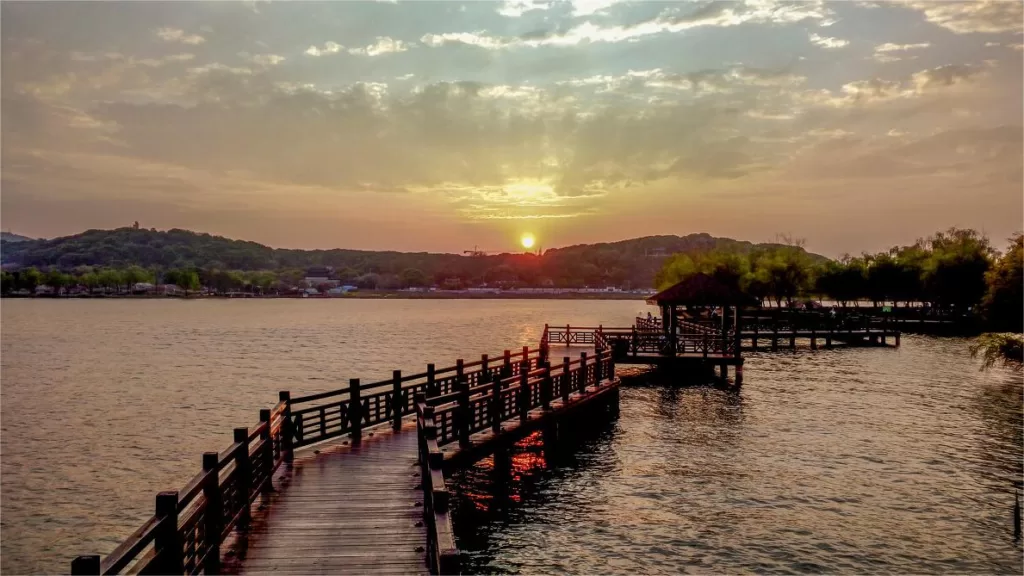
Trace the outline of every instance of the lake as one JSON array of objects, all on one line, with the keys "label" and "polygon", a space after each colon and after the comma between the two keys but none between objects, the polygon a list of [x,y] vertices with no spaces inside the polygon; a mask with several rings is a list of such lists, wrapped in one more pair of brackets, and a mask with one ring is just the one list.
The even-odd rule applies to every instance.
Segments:
[{"label": "lake", "polygon": [[[1021,376],[1001,369],[980,373],[963,340],[904,336],[901,349],[848,349],[749,354],[741,391],[644,385],[622,390],[620,415],[568,453],[548,457],[536,446],[525,446],[515,455],[517,472],[500,499],[489,498],[493,480],[481,466],[452,479],[459,503],[455,526],[470,572],[947,572],[1021,572],[1021,548],[1011,540],[1012,481],[1022,473]],[[232,427],[256,424],[258,410],[275,404],[278,390],[311,393],[345,386],[349,377],[386,378],[394,368],[409,370],[537,343],[544,324],[625,325],[645,306],[639,301],[445,300],[4,300],[2,306],[0,413],[2,572],[62,572],[77,553],[107,553],[151,514],[155,492],[178,488],[199,469],[201,452],[229,446]]]}]

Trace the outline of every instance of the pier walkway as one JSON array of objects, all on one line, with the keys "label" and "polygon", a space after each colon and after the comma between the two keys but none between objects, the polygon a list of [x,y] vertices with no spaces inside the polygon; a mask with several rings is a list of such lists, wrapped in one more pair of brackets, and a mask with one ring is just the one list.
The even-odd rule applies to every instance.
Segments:
[{"label": "pier walkway", "polygon": [[591,355],[584,351],[575,359],[564,357],[552,364],[544,347],[500,354],[439,369],[430,363],[424,372],[408,375],[397,369],[388,380],[365,384],[352,378],[346,388],[298,397],[282,391],[277,406],[260,411],[260,422],[254,429],[235,428],[233,444],[223,451],[203,454],[203,469],[181,489],[157,494],[154,515],[107,556],[81,555],[71,563],[71,574],[231,574],[276,573],[290,574],[458,573],[458,556],[451,522],[445,474],[506,448],[534,430],[543,430],[547,437],[558,437],[562,419],[593,409],[617,414],[619,380],[614,377],[613,355],[602,340]]}]

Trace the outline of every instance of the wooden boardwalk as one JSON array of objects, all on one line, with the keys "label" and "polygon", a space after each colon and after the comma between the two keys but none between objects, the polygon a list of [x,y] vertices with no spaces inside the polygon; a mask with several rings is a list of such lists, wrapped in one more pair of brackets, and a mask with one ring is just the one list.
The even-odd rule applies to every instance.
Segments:
[{"label": "wooden boardwalk", "polygon": [[297,451],[292,468],[282,467],[276,482],[277,492],[255,513],[249,531],[240,533],[227,545],[222,573],[235,574],[428,574],[425,556],[427,533],[423,520],[423,495],[417,457],[416,423],[409,419],[398,433],[382,427],[370,432],[355,446],[341,440]]}]

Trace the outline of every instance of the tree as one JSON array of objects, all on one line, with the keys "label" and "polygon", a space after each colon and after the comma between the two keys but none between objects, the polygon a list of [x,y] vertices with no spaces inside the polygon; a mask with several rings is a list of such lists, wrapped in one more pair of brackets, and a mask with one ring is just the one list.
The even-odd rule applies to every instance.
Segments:
[{"label": "tree", "polygon": [[1024,234],[1017,232],[1010,240],[1010,246],[1005,254],[999,258],[985,276],[987,288],[981,307],[987,325],[994,330],[1019,333],[1024,332]]},{"label": "tree", "polygon": [[998,362],[1017,371],[1021,371],[1024,366],[1024,335],[1011,333],[986,333],[979,336],[970,347],[972,357],[981,356],[983,360],[982,369],[985,370],[990,368]]},{"label": "tree", "polygon": [[987,239],[976,231],[953,228],[944,233],[939,233],[929,239],[931,254],[926,264],[923,280],[928,295],[938,307],[954,307],[961,311],[978,304],[986,292],[985,275],[991,265],[992,250]]},{"label": "tree", "polygon": [[54,268],[47,273],[45,277],[45,283],[54,289],[54,294],[59,295],[65,288],[71,284],[72,280],[70,276],[59,271],[58,269]]},{"label": "tree", "polygon": [[414,268],[408,268],[403,271],[401,275],[401,282],[404,287],[422,287],[428,285],[428,280],[426,275],[421,270]]},{"label": "tree", "polygon": [[185,292],[185,296],[187,297],[190,290],[195,291],[200,288],[198,273],[194,270],[178,270],[175,279],[175,284]]},{"label": "tree", "polygon": [[7,295],[14,290],[15,283],[15,279],[14,275],[6,271],[0,271],[0,293]]},{"label": "tree", "polygon": [[18,282],[21,289],[27,290],[31,293],[34,293],[36,288],[43,283],[43,276],[39,270],[34,267],[30,267],[19,272]]}]

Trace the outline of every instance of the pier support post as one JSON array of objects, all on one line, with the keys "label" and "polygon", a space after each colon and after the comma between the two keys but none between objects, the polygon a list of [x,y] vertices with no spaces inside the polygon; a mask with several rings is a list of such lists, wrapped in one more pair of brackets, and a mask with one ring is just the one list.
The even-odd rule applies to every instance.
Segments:
[{"label": "pier support post", "polygon": [[262,445],[258,465],[262,467],[264,480],[260,489],[263,494],[273,492],[272,479],[274,468],[274,452],[273,441],[271,435],[271,409],[261,409],[259,414],[261,425],[265,425],[260,435]]},{"label": "pier support post", "polygon": [[900,346],[900,338],[901,334],[898,330],[894,335],[895,341],[895,346],[898,347]]},{"label": "pier support post", "polygon": [[553,394],[553,383],[551,373],[550,363],[545,361],[540,368],[544,371],[541,382],[540,397],[542,407],[546,411],[550,410],[550,404]]},{"label": "pier support post", "polygon": [[503,419],[503,398],[502,393],[503,383],[502,378],[494,378],[491,385],[492,395],[490,409],[491,427],[495,435],[501,431],[501,423]]},{"label": "pier support post", "polygon": [[721,364],[720,367],[720,374],[721,378],[724,382],[728,380],[728,368],[727,364]]},{"label": "pier support post", "polygon": [[293,442],[294,432],[291,418],[290,391],[279,391],[279,401],[284,402],[284,407],[282,415],[282,424],[281,431],[282,437],[281,444],[282,456],[285,463],[290,464],[293,462],[293,457],[294,453]]},{"label": "pier support post", "polygon": [[502,378],[508,378],[512,376],[511,354],[510,350],[503,350]]},{"label": "pier support post", "polygon": [[772,332],[771,349],[775,353],[778,349],[778,319],[776,316],[773,320]]},{"label": "pier support post", "polygon": [[[222,531],[223,505],[218,473],[219,457],[218,452],[205,452],[202,457],[202,464],[203,470],[207,475],[204,480],[202,489],[205,502],[205,510],[203,516],[205,524],[204,528],[207,535],[220,535]],[[207,538],[206,559],[203,566],[203,572],[207,574],[219,574],[220,552],[220,537]]]},{"label": "pier support post", "polygon": [[531,402],[531,393],[529,379],[529,359],[524,359],[520,366],[520,388],[518,398],[518,404],[520,421],[526,423]]},{"label": "pier support post", "polygon": [[585,351],[580,353],[579,382],[579,386],[580,394],[582,395],[586,394],[586,390],[588,383],[588,371],[589,369],[587,365],[587,354]]},{"label": "pier support post", "polygon": [[352,439],[353,443],[357,443],[361,440],[362,424],[363,420],[360,381],[357,377],[350,380],[350,398],[348,415]]},{"label": "pier support post", "polygon": [[437,390],[435,368],[435,364],[431,363],[427,365],[427,369],[426,396],[435,396],[439,395],[439,391]]},{"label": "pier support post", "polygon": [[460,380],[455,383],[455,388],[458,395],[458,409],[457,428],[458,440],[460,448],[468,448],[470,445],[470,431],[473,419],[472,408],[470,404],[470,391],[468,382],[464,380]]},{"label": "pier support post", "polygon": [[73,576],[78,575],[100,575],[101,560],[99,555],[81,555],[72,560],[71,566],[71,573]]},{"label": "pier support post", "polygon": [[249,452],[248,427],[234,428],[233,435],[234,442],[238,445],[234,454],[237,491],[242,496],[243,504],[239,517],[238,525],[241,530],[248,529],[251,515],[248,496],[251,490],[252,476]]},{"label": "pier support post", "polygon": [[[155,563],[158,568],[154,572],[160,574],[179,574],[184,571],[183,560],[183,550],[178,529],[178,491],[165,491],[157,494],[155,516],[161,520],[154,539],[154,548],[156,555]],[[248,492],[244,492],[244,508],[247,512],[249,506],[248,497]]]},{"label": "pier support post", "polygon": [[758,338],[760,315],[760,309],[758,309],[757,315],[753,324],[752,347],[753,351],[757,352],[758,342]]},{"label": "pier support post", "polygon": [[810,343],[812,350],[817,350],[817,342],[816,327],[812,326],[811,330]]},{"label": "pier support post", "polygon": [[743,363],[736,365],[735,376],[735,385],[738,386],[742,385],[743,381]]},{"label": "pier support post", "polygon": [[404,395],[402,388],[402,370],[393,370],[391,405],[392,415],[392,427],[394,431],[399,431],[402,426],[402,420],[404,409],[407,403],[407,399]]},{"label": "pier support post", "polygon": [[560,386],[560,391],[563,404],[563,408],[568,405],[571,389],[570,358],[567,356],[563,358],[563,362]]}]

